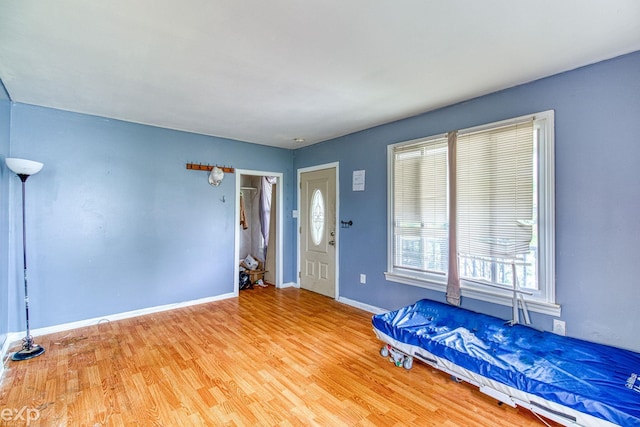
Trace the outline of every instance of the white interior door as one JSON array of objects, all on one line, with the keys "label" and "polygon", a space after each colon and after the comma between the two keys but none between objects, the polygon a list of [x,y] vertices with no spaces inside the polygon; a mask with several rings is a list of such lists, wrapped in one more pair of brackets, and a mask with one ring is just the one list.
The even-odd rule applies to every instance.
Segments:
[{"label": "white interior door", "polygon": [[301,193],[300,204],[300,287],[306,289],[335,298],[336,294],[336,283],[335,279],[336,263],[336,168],[329,168],[315,171],[302,173],[300,177]]}]

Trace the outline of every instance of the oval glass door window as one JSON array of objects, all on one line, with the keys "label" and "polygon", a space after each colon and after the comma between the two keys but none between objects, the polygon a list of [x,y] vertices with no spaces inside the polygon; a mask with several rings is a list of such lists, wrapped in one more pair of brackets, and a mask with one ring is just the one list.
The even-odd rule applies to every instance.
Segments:
[{"label": "oval glass door window", "polygon": [[311,199],[310,219],[311,229],[311,237],[314,244],[319,245],[322,241],[324,231],[325,217],[325,203],[321,191],[316,188]]}]

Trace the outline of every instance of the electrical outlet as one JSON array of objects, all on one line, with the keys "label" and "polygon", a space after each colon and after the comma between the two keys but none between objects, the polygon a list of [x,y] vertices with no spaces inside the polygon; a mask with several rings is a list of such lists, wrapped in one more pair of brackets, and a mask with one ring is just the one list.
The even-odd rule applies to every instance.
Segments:
[{"label": "electrical outlet", "polygon": [[361,284],[365,284],[366,282],[366,275],[364,274],[360,274],[360,282]]},{"label": "electrical outlet", "polygon": [[565,321],[554,319],[553,322],[553,332],[559,335],[565,336],[566,334],[566,325]]}]

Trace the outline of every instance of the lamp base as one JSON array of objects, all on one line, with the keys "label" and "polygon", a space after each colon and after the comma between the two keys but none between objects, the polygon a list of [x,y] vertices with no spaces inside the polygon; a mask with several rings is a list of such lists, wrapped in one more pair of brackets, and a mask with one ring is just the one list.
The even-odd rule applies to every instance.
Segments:
[{"label": "lamp base", "polygon": [[29,349],[24,348],[20,351],[16,352],[12,355],[12,360],[17,361],[25,360],[33,358],[39,356],[45,352],[45,348],[39,345],[35,344]]}]

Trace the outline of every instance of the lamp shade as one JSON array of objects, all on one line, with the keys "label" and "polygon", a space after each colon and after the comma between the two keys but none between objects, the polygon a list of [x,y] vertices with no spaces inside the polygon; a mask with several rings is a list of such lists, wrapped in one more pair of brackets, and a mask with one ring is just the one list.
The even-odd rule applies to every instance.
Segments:
[{"label": "lamp shade", "polygon": [[43,163],[35,161],[17,158],[6,158],[5,161],[10,170],[19,175],[32,175],[37,173],[43,168]]}]

